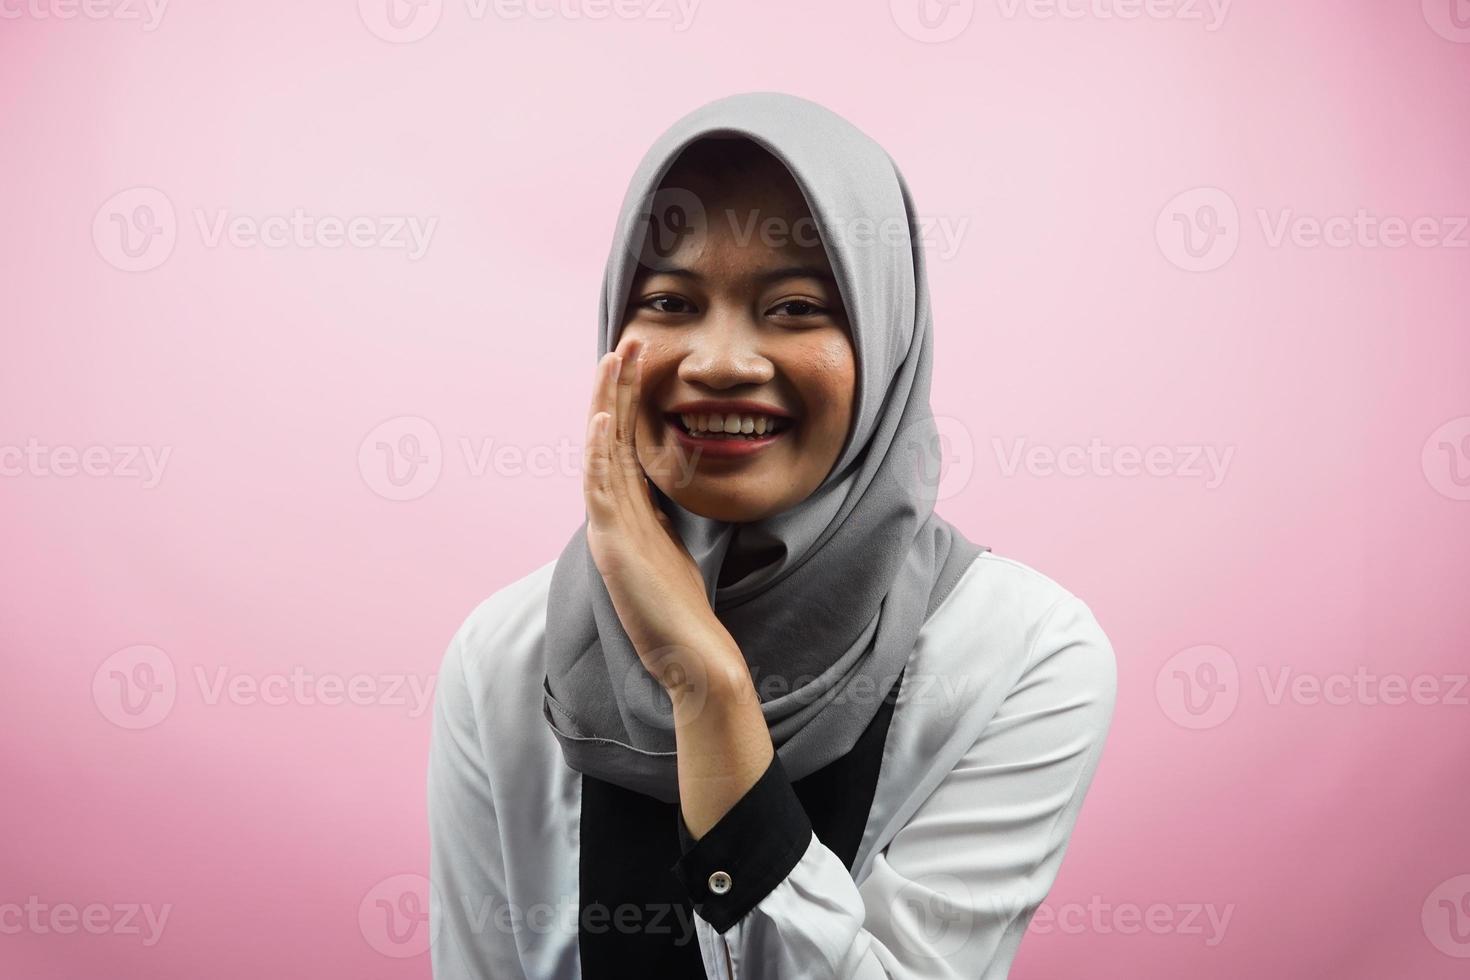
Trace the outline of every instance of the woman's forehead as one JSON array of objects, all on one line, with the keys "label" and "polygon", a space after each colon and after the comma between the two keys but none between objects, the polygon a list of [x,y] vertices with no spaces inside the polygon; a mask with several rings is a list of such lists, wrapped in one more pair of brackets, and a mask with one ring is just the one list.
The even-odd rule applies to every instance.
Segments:
[{"label": "woman's forehead", "polygon": [[769,206],[752,202],[749,206],[701,207],[697,221],[667,222],[655,263],[639,262],[634,275],[640,278],[659,271],[694,279],[736,272],[762,282],[803,275],[832,279],[832,267],[818,225],[805,206]]}]

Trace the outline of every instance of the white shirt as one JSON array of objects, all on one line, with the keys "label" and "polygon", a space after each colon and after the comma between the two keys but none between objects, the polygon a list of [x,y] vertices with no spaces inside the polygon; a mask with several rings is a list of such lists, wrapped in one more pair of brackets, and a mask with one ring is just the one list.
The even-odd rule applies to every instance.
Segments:
[{"label": "white shirt", "polygon": [[[673,915],[663,927],[694,934],[707,977],[725,980],[792,980],[806,978],[1005,978],[1026,927],[1054,880],[1103,746],[1114,704],[1116,678],[1113,648],[1086,605],[1052,580],[1019,562],[986,552],[979,555],[921,629],[892,708],[871,805],[851,869],[812,832],[793,853],[791,870],[735,921]],[[582,976],[578,905],[583,777],[568,767],[542,712],[542,644],[553,561],[494,593],[474,610],[449,644],[438,679],[428,777],[432,960],[436,980],[471,978],[571,980]],[[698,881],[693,898],[718,905],[730,879],[711,875],[710,895]],[[752,830],[717,825],[699,841]],[[657,931],[651,917],[634,927]]]}]

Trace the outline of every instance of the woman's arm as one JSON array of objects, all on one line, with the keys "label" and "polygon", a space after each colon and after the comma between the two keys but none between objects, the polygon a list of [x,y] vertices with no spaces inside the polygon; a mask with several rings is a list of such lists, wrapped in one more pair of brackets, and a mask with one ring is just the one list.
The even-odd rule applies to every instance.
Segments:
[{"label": "woman's arm", "polygon": [[[1098,761],[1114,705],[1116,677],[1112,648],[1085,604],[1070,596],[1057,601],[1037,631],[1025,670],[979,739],[875,859],[862,885],[855,884],[845,864],[816,838],[778,760],[707,833],[695,835],[693,825],[679,828],[685,854],[674,867],[698,911],[695,921],[707,974],[723,980],[794,980],[799,977],[996,980],[1006,976],[1031,916],[1050,888]],[[722,894],[712,890],[710,877],[721,870],[731,879]],[[885,765],[922,764],[922,760],[889,759]]]},{"label": "woman's arm", "polygon": [[498,913],[507,903],[505,874],[498,824],[471,694],[465,677],[462,652],[466,623],[451,641],[437,676],[428,771],[428,818],[430,838],[430,925],[432,973],[436,980],[466,980],[491,977],[501,980],[524,979],[513,934],[499,931]]},{"label": "woman's arm", "polygon": [[675,728],[680,805],[683,824],[696,839],[708,831],[751,789],[772,764],[774,748],[751,677],[736,645],[724,634],[725,662],[731,664],[724,671],[710,671],[670,690]]}]

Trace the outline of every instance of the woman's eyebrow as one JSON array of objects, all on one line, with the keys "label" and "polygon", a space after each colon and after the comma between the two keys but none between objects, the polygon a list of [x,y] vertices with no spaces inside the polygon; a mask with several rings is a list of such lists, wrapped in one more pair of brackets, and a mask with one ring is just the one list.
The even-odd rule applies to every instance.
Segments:
[{"label": "woman's eyebrow", "polygon": [[[835,285],[836,280],[831,272],[822,267],[797,265],[764,270],[755,274],[753,278],[761,282],[767,282],[789,278],[812,278],[824,281]],[[682,267],[669,267],[656,269],[639,268],[638,281],[662,275],[702,282],[705,277],[695,270]]]},{"label": "woman's eyebrow", "polygon": [[757,278],[762,281],[770,281],[788,278],[813,278],[835,284],[835,278],[830,272],[823,268],[814,266],[788,266],[761,272]]},{"label": "woman's eyebrow", "polygon": [[662,275],[695,280],[702,280],[702,276],[693,270],[681,267],[669,267],[651,268],[640,265],[636,279],[640,281]]}]

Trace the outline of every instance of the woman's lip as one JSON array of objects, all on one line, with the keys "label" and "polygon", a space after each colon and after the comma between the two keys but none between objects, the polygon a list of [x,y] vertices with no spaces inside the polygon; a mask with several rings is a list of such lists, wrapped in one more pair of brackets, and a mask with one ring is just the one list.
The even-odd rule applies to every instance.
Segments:
[{"label": "woman's lip", "polygon": [[702,438],[689,433],[677,422],[666,418],[666,423],[673,432],[680,446],[692,452],[696,450],[703,456],[722,458],[737,458],[749,456],[759,452],[784,437],[790,430],[790,426],[777,432],[754,438]]}]

